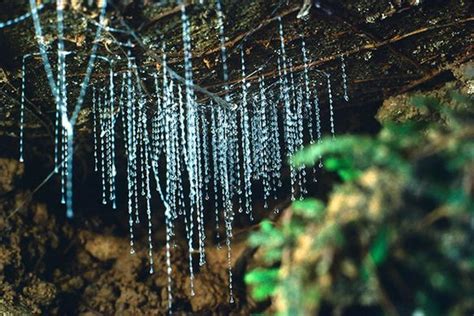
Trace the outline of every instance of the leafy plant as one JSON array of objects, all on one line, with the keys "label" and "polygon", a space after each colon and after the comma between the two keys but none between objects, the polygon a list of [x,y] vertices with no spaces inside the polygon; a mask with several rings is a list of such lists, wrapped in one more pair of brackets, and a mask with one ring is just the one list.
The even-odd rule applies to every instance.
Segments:
[{"label": "leafy plant", "polygon": [[474,279],[474,251],[471,245],[472,238],[474,170],[474,129],[471,124],[474,118],[472,97],[451,89],[443,99],[427,95],[415,95],[410,101],[411,105],[423,115],[419,121],[386,122],[377,136],[346,135],[307,147],[292,157],[291,162],[298,167],[312,167],[324,156],[324,168],[338,175],[343,183],[334,186],[327,203],[311,198],[294,202],[276,224],[263,220],[259,230],[250,237],[250,243],[260,247],[257,258],[261,258],[263,266],[249,272],[245,280],[252,287],[252,295],[255,300],[273,300],[269,311],[285,315],[310,315],[321,312],[350,310],[362,314],[376,314],[463,315],[474,312],[474,305],[466,293],[474,293],[474,284],[468,281]]}]

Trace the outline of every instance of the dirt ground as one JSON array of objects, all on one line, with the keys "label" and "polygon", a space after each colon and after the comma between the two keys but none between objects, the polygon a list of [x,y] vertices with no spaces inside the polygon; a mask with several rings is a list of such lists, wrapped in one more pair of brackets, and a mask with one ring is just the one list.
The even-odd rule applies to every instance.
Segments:
[{"label": "dirt ground", "polygon": [[[157,240],[154,251],[155,273],[149,274],[147,241],[143,237],[136,241],[136,254],[131,256],[128,237],[114,234],[114,227],[106,227],[99,217],[82,222],[58,218],[44,203],[31,200],[31,192],[16,188],[16,183],[20,182],[24,171],[21,163],[11,159],[0,159],[0,314],[56,314],[107,315],[114,314],[129,315],[166,314],[168,310],[166,260],[164,243]],[[207,248],[207,263],[201,267],[195,266],[195,295],[191,297],[187,249],[177,241],[172,247],[172,278],[173,310],[177,312],[211,312],[215,314],[244,313],[251,305],[246,297],[245,289],[239,286],[239,280],[235,281],[235,303],[230,305],[229,300],[226,247],[218,248],[209,244]],[[236,241],[233,246],[233,258],[239,258],[245,246],[243,242]]]}]

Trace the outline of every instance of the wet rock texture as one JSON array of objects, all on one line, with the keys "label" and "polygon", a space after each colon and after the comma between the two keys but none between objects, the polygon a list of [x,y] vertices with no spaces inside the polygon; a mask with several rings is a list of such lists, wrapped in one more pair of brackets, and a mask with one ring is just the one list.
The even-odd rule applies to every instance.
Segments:
[{"label": "wet rock texture", "polygon": [[0,196],[10,192],[14,189],[16,183],[23,173],[24,169],[23,164],[18,163],[17,160],[9,159],[2,159],[0,162]]},{"label": "wet rock texture", "polygon": [[391,122],[423,121],[430,122],[435,121],[442,122],[446,120],[446,117],[433,116],[427,109],[417,107],[410,103],[413,97],[422,93],[426,96],[437,99],[447,106],[452,109],[456,109],[459,105],[453,98],[452,93],[455,90],[464,95],[473,95],[474,91],[474,62],[468,62],[459,66],[449,68],[451,72],[458,80],[442,84],[438,89],[431,91],[416,91],[391,97],[384,101],[377,113],[376,117],[379,122]]}]

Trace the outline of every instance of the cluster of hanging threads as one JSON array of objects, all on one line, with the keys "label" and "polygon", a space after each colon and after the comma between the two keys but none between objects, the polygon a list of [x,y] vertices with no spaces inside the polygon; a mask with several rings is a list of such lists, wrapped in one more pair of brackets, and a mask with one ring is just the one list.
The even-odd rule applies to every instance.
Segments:
[{"label": "cluster of hanging threads", "polygon": [[[335,137],[334,97],[331,74],[309,68],[310,58],[305,40],[301,37],[301,55],[302,73],[295,73],[295,61],[287,56],[283,20],[278,16],[279,49],[276,64],[278,74],[276,82],[268,82],[262,68],[257,69],[257,79],[253,86],[248,79],[244,47],[240,51],[240,83],[237,92],[230,92],[223,10],[220,0],[215,1],[219,37],[225,103],[236,105],[228,108],[215,103],[212,99],[202,104],[198,103],[193,78],[191,26],[185,3],[181,3],[182,36],[184,56],[184,82],[177,80],[167,65],[166,44],[162,45],[161,67],[152,71],[141,69],[131,51],[134,45],[129,41],[121,46],[129,49],[124,63],[119,58],[97,55],[97,40],[93,45],[82,84],[72,114],[68,114],[66,57],[69,52],[64,51],[64,0],[57,0],[57,28],[58,32],[57,75],[54,79],[39,20],[38,9],[34,0],[30,0],[31,11],[43,63],[50,86],[56,101],[55,164],[59,168],[62,185],[62,198],[67,207],[67,215],[72,217],[72,179],[73,129],[86,94],[95,60],[99,60],[108,70],[107,79],[95,81],[91,91],[94,169],[100,174],[103,204],[110,204],[114,210],[117,206],[116,170],[117,136],[121,135],[126,158],[127,206],[129,221],[130,254],[135,254],[135,225],[140,223],[140,207],[144,204],[148,233],[149,272],[154,273],[151,177],[155,180],[156,190],[165,208],[167,289],[169,309],[173,309],[171,252],[176,220],[184,221],[189,255],[190,293],[194,296],[194,280],[193,253],[198,253],[200,266],[206,263],[205,207],[213,207],[217,237],[219,241],[220,221],[223,217],[226,243],[230,303],[234,302],[232,262],[232,247],[234,208],[245,214],[252,220],[254,216],[255,185],[259,182],[263,190],[262,200],[266,209],[270,207],[272,193],[275,198],[283,186],[283,160],[290,157],[306,143],[322,142],[322,133],[319,80],[327,86],[330,134]],[[293,200],[306,194],[307,171],[290,166],[290,193]],[[24,117],[26,81],[26,60],[32,54],[23,56],[21,74],[20,131],[20,160],[23,160]],[[343,54],[341,57],[343,99],[349,102],[347,66]],[[100,37],[101,29],[116,30],[104,26],[105,8],[103,3],[95,38]],[[149,78],[153,79],[154,93],[145,92],[142,83]],[[114,70],[115,61],[126,68],[119,77]],[[162,175],[159,171],[163,164],[167,170]]]},{"label": "cluster of hanging threads", "polygon": [[96,30],[95,39],[82,83],[80,89],[72,114],[68,114],[66,95],[66,81],[65,56],[63,39],[64,35],[64,0],[58,0],[56,4],[58,43],[58,69],[57,74],[58,80],[55,81],[52,68],[44,41],[43,32],[38,11],[40,9],[34,0],[30,0],[29,3],[40,54],[47,79],[55,101],[57,109],[60,111],[61,124],[65,135],[62,159],[59,163],[62,168],[62,187],[65,193],[62,198],[66,205],[68,217],[73,217],[72,193],[73,159],[73,150],[74,126],[76,122],[86,94],[95,62],[95,55],[98,45],[98,41],[101,36],[102,27],[105,23],[106,7],[106,1],[101,2],[100,9],[101,9],[99,25]]}]

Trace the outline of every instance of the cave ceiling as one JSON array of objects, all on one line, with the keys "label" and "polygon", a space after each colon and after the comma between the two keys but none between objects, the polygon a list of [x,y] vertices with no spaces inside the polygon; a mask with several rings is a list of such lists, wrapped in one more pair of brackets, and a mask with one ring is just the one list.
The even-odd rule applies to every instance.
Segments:
[{"label": "cave ceiling", "polygon": [[[343,101],[340,80],[335,80],[334,90],[336,112],[342,115],[345,109],[363,109],[368,104],[375,104],[388,96],[418,88],[433,81],[442,80],[451,66],[472,59],[472,4],[468,1],[390,1],[368,0],[346,1],[314,1],[306,16],[300,18],[303,1],[225,0],[223,4],[226,47],[228,56],[230,103],[237,103],[241,85],[240,52],[244,51],[250,91],[255,88],[260,77],[264,76],[268,86],[277,81],[277,62],[281,43],[278,31],[278,20],[280,16],[284,27],[286,52],[295,77],[303,71],[301,44],[305,40],[308,53],[311,80],[314,89],[323,88],[324,80],[320,73],[325,72],[339,79],[341,75],[341,55],[345,58],[351,102]],[[143,80],[142,84],[151,99],[153,93],[152,74],[161,71],[163,46],[167,55],[168,66],[179,75],[184,76],[182,33],[180,8],[175,2],[133,1],[114,1],[109,3],[107,15],[107,27],[100,40],[98,54],[116,59],[115,71],[119,74],[127,69],[126,58],[129,53],[134,56]],[[203,104],[210,99],[221,100],[225,92],[223,79],[217,18],[213,2],[186,2],[186,8],[191,20],[193,76],[195,85],[207,93],[196,93]],[[0,119],[2,137],[17,137],[22,55],[39,52],[31,19],[22,22],[0,30]],[[66,10],[66,50],[73,52],[67,57],[68,77],[71,98],[76,96],[84,73],[98,19],[98,11],[94,3],[71,1]],[[52,139],[55,107],[40,58],[35,56],[27,64],[27,137]],[[45,35],[43,41],[52,50],[57,46],[55,5],[46,3],[41,15]],[[0,22],[28,12],[27,1],[0,1]],[[76,130],[88,134],[88,117],[91,101],[86,98]],[[97,61],[91,84],[100,84],[109,74],[105,64]],[[327,96],[321,92],[322,102],[327,102]],[[328,110],[323,106],[322,115]]]}]

